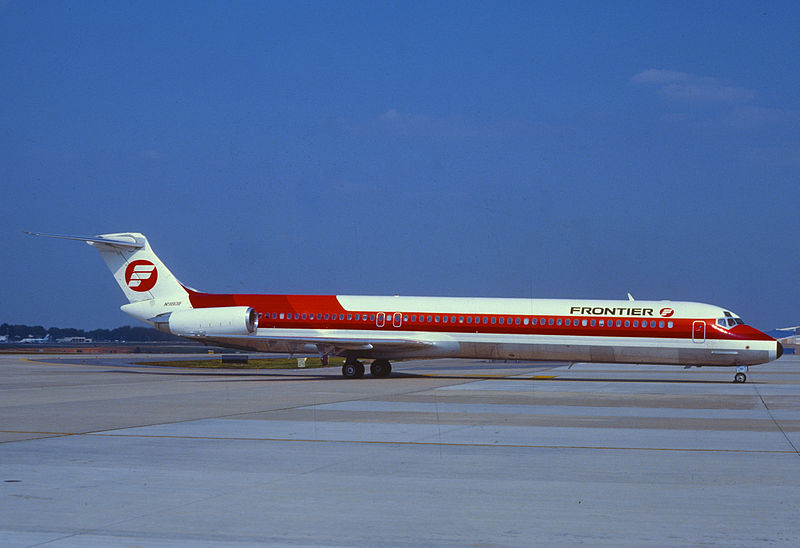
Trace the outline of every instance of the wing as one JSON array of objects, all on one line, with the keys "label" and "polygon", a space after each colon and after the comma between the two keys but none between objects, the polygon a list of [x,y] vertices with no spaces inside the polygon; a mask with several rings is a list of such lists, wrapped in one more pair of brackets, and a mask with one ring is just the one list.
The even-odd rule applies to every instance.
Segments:
[{"label": "wing", "polygon": [[391,353],[419,351],[436,346],[436,342],[397,337],[389,337],[377,335],[363,336],[343,336],[341,332],[326,333],[318,331],[312,334],[307,331],[303,333],[263,333],[264,330],[258,330],[263,332],[257,335],[193,336],[188,338],[198,339],[204,342],[226,347],[276,353],[319,353],[333,355],[352,353],[367,355],[373,353]]}]

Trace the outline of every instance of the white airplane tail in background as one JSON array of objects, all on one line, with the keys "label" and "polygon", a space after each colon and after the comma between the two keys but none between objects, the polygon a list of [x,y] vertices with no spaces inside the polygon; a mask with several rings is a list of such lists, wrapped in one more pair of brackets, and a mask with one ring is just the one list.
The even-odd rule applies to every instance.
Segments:
[{"label": "white airplane tail in background", "polygon": [[93,237],[58,235],[26,232],[31,235],[83,241],[96,248],[105,261],[130,304],[122,306],[124,311],[136,317],[152,317],[151,314],[162,309],[167,301],[177,304],[182,308],[190,308],[188,292],[154,253],[144,235],[140,233],[117,233],[97,235]]}]

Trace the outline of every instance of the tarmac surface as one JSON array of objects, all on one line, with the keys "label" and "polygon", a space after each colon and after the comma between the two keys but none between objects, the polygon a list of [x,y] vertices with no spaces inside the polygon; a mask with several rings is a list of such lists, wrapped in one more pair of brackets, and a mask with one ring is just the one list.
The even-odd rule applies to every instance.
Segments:
[{"label": "tarmac surface", "polygon": [[588,545],[593,546],[800,546],[800,356],[787,355],[775,362],[749,369],[747,384],[732,384],[733,369],[577,364],[569,370],[565,365],[446,360],[398,362],[389,379],[343,380],[337,368],[300,370],[196,370],[135,365],[148,356],[28,356],[0,356],[0,546],[466,546]]}]

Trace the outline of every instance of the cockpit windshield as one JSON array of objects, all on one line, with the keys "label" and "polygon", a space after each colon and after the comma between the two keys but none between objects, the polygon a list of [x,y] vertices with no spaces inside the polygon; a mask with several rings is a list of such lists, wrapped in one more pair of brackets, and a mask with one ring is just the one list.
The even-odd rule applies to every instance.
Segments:
[{"label": "cockpit windshield", "polygon": [[721,326],[727,328],[731,328],[737,325],[743,325],[744,323],[742,319],[738,317],[727,311],[723,311],[725,317],[716,319],[716,323]]}]

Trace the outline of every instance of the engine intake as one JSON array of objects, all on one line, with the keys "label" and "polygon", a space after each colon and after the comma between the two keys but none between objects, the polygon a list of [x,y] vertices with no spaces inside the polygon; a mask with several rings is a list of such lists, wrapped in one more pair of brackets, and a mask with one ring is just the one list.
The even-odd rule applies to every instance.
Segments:
[{"label": "engine intake", "polygon": [[248,335],[256,332],[258,325],[258,315],[254,308],[241,306],[233,307],[220,307],[180,310],[162,314],[151,319],[157,329],[179,336],[208,336],[231,335]]}]

